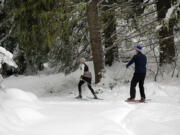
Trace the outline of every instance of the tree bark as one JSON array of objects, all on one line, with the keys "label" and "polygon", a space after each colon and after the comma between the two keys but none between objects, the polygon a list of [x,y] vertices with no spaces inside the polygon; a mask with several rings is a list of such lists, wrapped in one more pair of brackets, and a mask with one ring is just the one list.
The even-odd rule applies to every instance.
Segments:
[{"label": "tree bark", "polygon": [[104,68],[104,61],[103,57],[104,55],[102,46],[100,30],[100,26],[98,20],[98,10],[97,6],[98,2],[97,0],[93,0],[88,4],[87,9],[88,26],[88,27],[90,35],[91,48],[92,52],[94,66],[95,74],[95,83],[99,83],[102,77],[102,72]]},{"label": "tree bark", "polygon": [[[174,62],[175,54],[175,50],[174,35],[173,31],[174,25],[174,21],[175,20],[171,19],[170,18],[168,26],[165,26],[164,22],[163,25],[159,32],[159,39],[160,55],[160,66],[162,66],[164,64],[170,63]],[[166,16],[166,14],[168,10],[171,6],[171,4],[172,0],[158,0],[157,5],[158,14],[158,18],[159,22],[163,22],[162,21]]]}]

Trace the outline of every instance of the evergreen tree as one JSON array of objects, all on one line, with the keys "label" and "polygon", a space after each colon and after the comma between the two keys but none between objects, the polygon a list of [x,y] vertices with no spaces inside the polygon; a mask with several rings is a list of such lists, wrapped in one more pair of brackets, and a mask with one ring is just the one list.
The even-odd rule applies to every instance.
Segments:
[{"label": "evergreen tree", "polygon": [[162,25],[161,29],[159,31],[159,38],[160,56],[160,65],[162,65],[166,63],[171,63],[175,61],[175,50],[174,35],[173,31],[175,23],[175,18],[171,17],[172,18],[168,18],[168,22],[166,24],[165,22],[166,16],[168,12],[169,9],[175,4],[175,0],[158,0],[157,5],[158,15],[158,19],[159,21]]},{"label": "evergreen tree", "polygon": [[73,71],[78,68],[79,63],[79,59],[82,57],[90,58],[90,49],[89,44],[87,26],[86,28],[87,22],[86,13],[85,11],[86,3],[82,2],[82,0],[75,0],[70,3],[68,1],[64,1],[64,4],[61,5],[61,12],[63,12],[64,16],[59,22],[62,26],[60,32],[62,34],[57,35],[57,38],[55,42],[55,46],[52,47],[50,52],[49,55],[50,62],[52,66],[56,66],[58,70],[58,71],[62,71],[66,73]]},{"label": "evergreen tree", "polygon": [[[116,36],[116,25],[117,21],[116,23],[115,9],[113,8],[113,4],[117,2],[117,0],[112,0],[110,1],[103,1],[102,6],[101,4],[102,8],[102,16],[103,26],[103,30],[104,40],[105,48],[112,46],[115,42],[117,34]],[[112,66],[113,62],[118,58],[118,47],[116,46],[106,52],[105,55],[105,64],[111,66]]]},{"label": "evergreen tree", "polygon": [[59,33],[59,29],[61,28],[61,24],[59,24],[59,21],[63,15],[59,10],[60,1],[56,0],[31,0],[25,1],[27,0],[21,0],[17,1],[9,0],[9,3],[13,4],[12,5],[11,16],[14,16],[15,30],[14,28],[13,36],[18,39],[19,45],[21,50],[23,50],[25,60],[26,64],[26,73],[35,73],[42,68],[42,64],[47,61],[47,54],[49,51],[49,46],[51,46]]},{"label": "evergreen tree", "polygon": [[[0,46],[1,46],[5,48],[12,53],[14,52],[17,45],[17,40],[15,38],[11,37],[12,32],[14,27],[13,23],[14,19],[12,16],[10,18],[8,15],[10,7],[10,5],[8,5],[6,1],[0,1],[3,3],[0,3]],[[3,64],[3,67],[2,74],[6,76],[11,75],[15,72],[13,68],[5,64]]]}]

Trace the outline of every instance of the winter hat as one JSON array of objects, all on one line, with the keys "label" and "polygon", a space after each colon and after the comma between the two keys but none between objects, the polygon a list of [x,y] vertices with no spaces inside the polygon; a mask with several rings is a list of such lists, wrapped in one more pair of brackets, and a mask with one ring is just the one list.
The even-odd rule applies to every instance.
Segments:
[{"label": "winter hat", "polygon": [[81,62],[85,63],[85,58],[81,58],[80,61]]},{"label": "winter hat", "polygon": [[140,52],[142,51],[142,46],[138,45],[137,47],[136,45],[136,50]]}]

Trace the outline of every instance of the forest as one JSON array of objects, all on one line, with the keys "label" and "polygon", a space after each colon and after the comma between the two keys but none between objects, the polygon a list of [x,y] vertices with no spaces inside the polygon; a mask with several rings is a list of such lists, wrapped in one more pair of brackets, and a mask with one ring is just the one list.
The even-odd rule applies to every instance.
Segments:
[{"label": "forest", "polygon": [[100,82],[106,67],[111,66],[117,62],[127,63],[130,58],[133,55],[135,46],[139,45],[143,46],[144,55],[145,53],[148,58],[148,65],[147,67],[149,75],[156,81],[159,75],[162,78],[165,73],[172,77],[178,77],[180,69],[180,59],[179,55],[180,47],[180,0],[37,0],[1,0],[0,13],[0,46],[4,47],[14,55],[14,59],[18,66],[17,70],[5,64],[3,66],[3,75],[8,76],[14,74],[33,75],[44,69],[44,63],[48,64],[49,67],[53,68],[55,73],[60,72],[68,74],[74,71],[78,68],[80,58],[84,58],[88,61],[93,61],[95,73],[95,83]]}]

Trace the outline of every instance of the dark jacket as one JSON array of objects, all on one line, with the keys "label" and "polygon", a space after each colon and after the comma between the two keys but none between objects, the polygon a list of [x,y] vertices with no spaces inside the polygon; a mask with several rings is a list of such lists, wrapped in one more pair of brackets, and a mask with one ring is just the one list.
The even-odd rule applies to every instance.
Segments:
[{"label": "dark jacket", "polygon": [[88,66],[84,63],[85,64],[81,64],[80,68],[82,72],[81,75],[81,77],[92,78],[91,72],[89,72],[89,70]]},{"label": "dark jacket", "polygon": [[133,57],[126,66],[128,68],[131,64],[135,63],[135,73],[146,73],[146,69],[147,59],[145,55],[140,52],[138,54],[133,56]]}]

